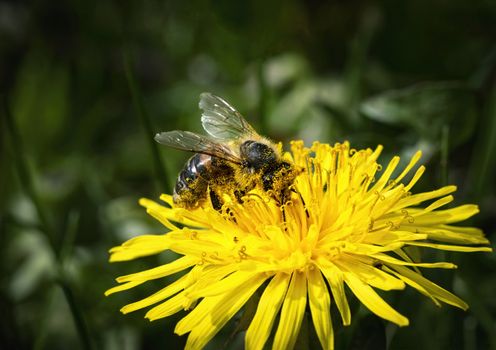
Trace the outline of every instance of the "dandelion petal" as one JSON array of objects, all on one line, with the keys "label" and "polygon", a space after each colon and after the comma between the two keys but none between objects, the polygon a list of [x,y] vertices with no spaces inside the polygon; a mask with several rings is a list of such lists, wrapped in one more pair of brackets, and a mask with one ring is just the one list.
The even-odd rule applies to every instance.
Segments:
[{"label": "dandelion petal", "polygon": [[290,275],[283,273],[279,273],[273,277],[261,296],[255,315],[246,333],[245,341],[246,349],[262,349],[269,336],[275,319],[280,309],[286,293],[290,279]]},{"label": "dandelion petal", "polygon": [[282,307],[280,321],[275,335],[273,349],[293,349],[295,343],[301,326],[307,299],[306,277],[304,273],[294,272],[285,298]]}]

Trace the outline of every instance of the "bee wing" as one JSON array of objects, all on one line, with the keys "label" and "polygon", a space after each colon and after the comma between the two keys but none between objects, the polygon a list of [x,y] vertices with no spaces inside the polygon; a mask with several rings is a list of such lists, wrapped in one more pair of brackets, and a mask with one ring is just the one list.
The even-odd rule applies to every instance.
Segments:
[{"label": "bee wing", "polygon": [[155,135],[155,141],[166,146],[181,150],[210,155],[227,160],[227,161],[239,164],[241,161],[238,155],[227,145],[218,142],[206,136],[200,135],[192,132],[175,130],[175,131],[162,132]]},{"label": "bee wing", "polygon": [[226,140],[235,140],[242,137],[259,136],[253,128],[238,111],[221,98],[210,93],[205,92],[200,95],[199,107],[203,110],[201,120],[203,127],[208,134],[217,139]]}]

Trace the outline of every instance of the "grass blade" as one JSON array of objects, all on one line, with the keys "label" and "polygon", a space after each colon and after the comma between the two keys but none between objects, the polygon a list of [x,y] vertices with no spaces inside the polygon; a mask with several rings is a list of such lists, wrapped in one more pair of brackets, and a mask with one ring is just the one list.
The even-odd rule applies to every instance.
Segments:
[{"label": "grass blade", "polygon": [[60,251],[58,248],[56,233],[54,227],[49,219],[46,211],[35,187],[32,175],[27,164],[27,159],[20,134],[12,115],[6,98],[4,96],[3,103],[7,137],[14,165],[18,173],[22,187],[34,205],[40,221],[40,229],[47,237],[52,251],[57,261],[58,279],[70,308],[71,312],[76,328],[84,349],[92,350],[89,332],[81,310],[76,301],[71,287],[64,275],[61,268]]},{"label": "grass blade", "polygon": [[170,182],[159,152],[158,144],[154,141],[153,137],[155,133],[152,123],[146,111],[143,101],[142,94],[136,81],[132,66],[132,61],[129,52],[125,50],[124,57],[124,63],[126,76],[130,91],[132,95],[133,103],[137,113],[145,132],[145,136],[152,155],[154,166],[154,170],[157,177],[162,188],[168,189],[172,186]]}]

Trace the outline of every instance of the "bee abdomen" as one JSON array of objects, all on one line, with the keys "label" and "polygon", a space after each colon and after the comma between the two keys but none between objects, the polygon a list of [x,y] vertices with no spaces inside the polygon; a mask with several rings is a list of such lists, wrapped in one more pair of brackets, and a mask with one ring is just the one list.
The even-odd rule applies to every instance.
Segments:
[{"label": "bee abdomen", "polygon": [[211,160],[210,156],[202,154],[194,154],[187,162],[182,170],[179,174],[175,185],[173,198],[175,203],[181,206],[189,208],[194,206],[206,198],[206,194],[208,185],[208,170]]}]

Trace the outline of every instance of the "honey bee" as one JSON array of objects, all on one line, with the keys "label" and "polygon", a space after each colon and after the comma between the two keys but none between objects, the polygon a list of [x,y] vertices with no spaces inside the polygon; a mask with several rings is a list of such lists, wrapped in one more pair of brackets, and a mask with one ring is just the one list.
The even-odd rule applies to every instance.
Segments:
[{"label": "honey bee", "polygon": [[223,195],[227,194],[239,202],[243,202],[243,197],[250,191],[256,188],[268,193],[280,204],[286,203],[290,197],[290,187],[300,172],[295,165],[283,159],[280,148],[267,138],[260,136],[238,111],[223,99],[210,93],[201,93],[199,107],[202,111],[201,121],[204,129],[209,135],[202,135],[187,131],[169,131],[156,134],[155,140],[161,144],[177,149],[196,153],[187,162],[178,176],[173,193],[173,200],[175,205],[189,209],[197,207],[209,199],[214,209],[221,210],[223,203]]}]

